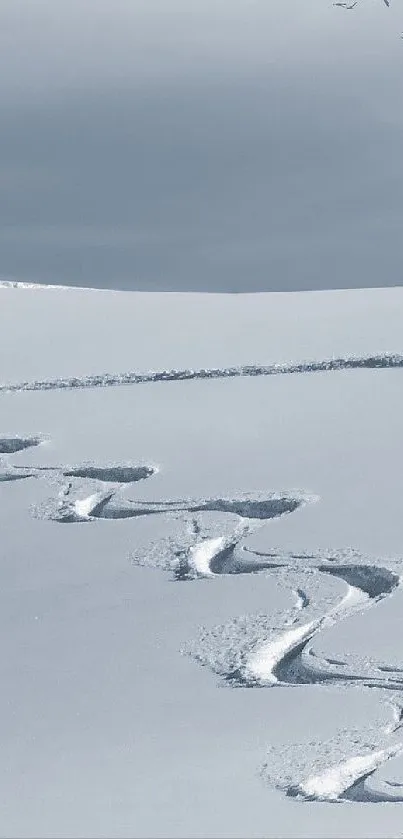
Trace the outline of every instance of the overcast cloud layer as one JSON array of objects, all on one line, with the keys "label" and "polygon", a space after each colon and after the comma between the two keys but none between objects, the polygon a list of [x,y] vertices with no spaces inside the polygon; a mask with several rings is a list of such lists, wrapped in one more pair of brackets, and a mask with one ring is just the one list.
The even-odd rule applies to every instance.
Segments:
[{"label": "overcast cloud layer", "polygon": [[63,0],[3,0],[0,12],[0,276],[21,280],[118,288],[229,291],[396,285],[402,283],[403,149],[403,40],[403,10],[396,1],[388,11],[382,0],[362,0],[352,12],[333,7],[331,0],[290,0],[276,3],[272,0]]}]

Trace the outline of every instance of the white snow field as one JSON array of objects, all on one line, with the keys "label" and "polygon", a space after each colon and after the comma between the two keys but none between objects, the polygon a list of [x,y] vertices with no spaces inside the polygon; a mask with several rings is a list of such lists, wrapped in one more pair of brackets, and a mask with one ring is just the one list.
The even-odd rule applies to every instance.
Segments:
[{"label": "white snow field", "polygon": [[100,292],[1,285],[0,290],[0,669],[0,835],[10,837],[388,837],[403,834],[403,459],[403,289],[226,296]]}]

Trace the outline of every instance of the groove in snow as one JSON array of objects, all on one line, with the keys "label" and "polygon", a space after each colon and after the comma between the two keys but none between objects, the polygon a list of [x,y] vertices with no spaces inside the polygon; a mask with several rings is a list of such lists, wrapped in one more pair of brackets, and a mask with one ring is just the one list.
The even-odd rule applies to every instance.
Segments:
[{"label": "groove in snow", "polygon": [[102,373],[93,375],[39,380],[5,384],[0,384],[0,392],[36,391],[106,387],[161,382],[265,376],[361,369],[380,369],[403,368],[403,354],[378,354],[363,356],[351,356],[328,359],[265,365],[252,364],[221,368],[175,369],[142,373],[135,371],[119,373]]}]

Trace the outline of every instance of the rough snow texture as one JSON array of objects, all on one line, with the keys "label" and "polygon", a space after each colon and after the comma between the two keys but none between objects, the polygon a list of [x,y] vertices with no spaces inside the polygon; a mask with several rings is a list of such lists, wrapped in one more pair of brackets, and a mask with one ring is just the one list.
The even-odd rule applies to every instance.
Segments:
[{"label": "rough snow texture", "polygon": [[[400,645],[402,604],[401,503],[403,488],[400,458],[403,411],[401,324],[403,295],[392,292],[331,296],[263,297],[253,303],[199,299],[208,327],[195,352],[184,339],[179,348],[183,310],[193,304],[159,298],[76,294],[73,309],[69,293],[3,288],[1,293],[16,322],[11,331],[5,318],[0,337],[6,347],[1,400],[0,468],[2,692],[0,706],[3,734],[0,768],[3,829],[7,835],[196,835],[334,836],[334,801],[349,804],[338,809],[337,833],[344,836],[391,835],[401,826],[403,665]],[[84,359],[79,339],[52,343],[52,330],[62,333],[73,310],[85,314],[88,354]],[[157,351],[144,354],[150,335],[167,354],[168,373],[98,376],[93,370],[164,369]],[[19,342],[34,318],[38,340],[56,348],[50,360],[40,351],[31,359]],[[113,389],[107,385],[167,381],[173,386]],[[115,340],[108,342],[96,321],[102,311]],[[40,324],[35,295],[54,316]],[[242,357],[280,362],[242,366]],[[138,325],[122,342],[122,322]]]},{"label": "rough snow texture", "polygon": [[303,801],[333,802],[352,801],[370,804],[384,801],[403,802],[403,787],[398,783],[394,784],[376,779],[376,772],[393,758],[400,757],[403,751],[403,742],[391,742],[384,748],[379,747],[382,740],[393,739],[386,736],[384,725],[379,721],[379,730],[366,728],[365,722],[360,730],[339,731],[338,736],[326,742],[309,741],[291,746],[284,746],[282,755],[275,749],[271,750],[262,769],[262,777],[285,792],[287,796]]}]

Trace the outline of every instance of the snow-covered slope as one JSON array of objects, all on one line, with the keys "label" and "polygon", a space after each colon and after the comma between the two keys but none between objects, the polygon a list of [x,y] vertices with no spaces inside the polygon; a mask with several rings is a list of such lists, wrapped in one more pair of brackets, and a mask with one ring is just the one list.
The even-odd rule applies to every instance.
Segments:
[{"label": "snow-covered slope", "polygon": [[263,365],[328,359],[333,357],[362,356],[402,352],[401,331],[403,308],[402,289],[334,291],[287,294],[283,293],[227,295],[161,293],[156,294],[101,291],[95,293],[76,289],[12,288],[0,283],[0,381],[4,383],[49,378],[156,371],[175,369],[221,368],[243,365]]},{"label": "snow-covered slope", "polygon": [[400,642],[403,562],[401,429],[403,422],[403,289],[241,296],[142,294],[0,287],[0,389],[1,733],[0,767],[1,831],[6,836],[391,836],[401,830],[403,791],[403,661]]}]

